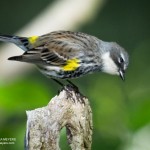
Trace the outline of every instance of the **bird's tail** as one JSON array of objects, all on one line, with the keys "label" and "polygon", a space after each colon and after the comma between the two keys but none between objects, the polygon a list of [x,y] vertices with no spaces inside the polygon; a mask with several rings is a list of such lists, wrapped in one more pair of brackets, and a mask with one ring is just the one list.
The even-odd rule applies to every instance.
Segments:
[{"label": "bird's tail", "polygon": [[28,43],[28,38],[24,37],[14,36],[8,35],[4,35],[0,34],[0,41],[4,42],[8,42],[16,44],[16,45],[25,51],[29,50],[28,49],[29,41]]},{"label": "bird's tail", "polygon": [[17,56],[9,57],[8,60],[21,61],[22,61],[22,56],[20,55],[21,56]]}]

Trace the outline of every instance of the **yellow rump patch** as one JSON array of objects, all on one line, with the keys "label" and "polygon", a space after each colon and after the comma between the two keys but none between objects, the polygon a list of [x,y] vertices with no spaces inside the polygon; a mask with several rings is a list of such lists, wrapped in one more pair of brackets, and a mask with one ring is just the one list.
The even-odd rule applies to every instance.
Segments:
[{"label": "yellow rump patch", "polygon": [[33,37],[29,37],[28,39],[31,44],[33,44],[37,41],[38,37],[39,36],[31,36]]},{"label": "yellow rump patch", "polygon": [[73,71],[77,69],[80,65],[79,62],[80,62],[79,59],[74,58],[74,59],[67,60],[67,64],[61,68],[65,71]]}]

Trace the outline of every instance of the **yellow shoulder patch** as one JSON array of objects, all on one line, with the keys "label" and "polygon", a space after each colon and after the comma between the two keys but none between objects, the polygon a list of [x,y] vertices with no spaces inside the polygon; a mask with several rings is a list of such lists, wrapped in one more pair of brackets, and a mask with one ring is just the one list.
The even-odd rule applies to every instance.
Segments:
[{"label": "yellow shoulder patch", "polygon": [[33,37],[29,37],[28,39],[31,44],[33,44],[37,41],[38,37],[39,36],[31,36]]},{"label": "yellow shoulder patch", "polygon": [[67,60],[67,64],[61,68],[65,71],[73,71],[77,69],[80,65],[79,62],[81,61],[78,59],[75,58]]}]

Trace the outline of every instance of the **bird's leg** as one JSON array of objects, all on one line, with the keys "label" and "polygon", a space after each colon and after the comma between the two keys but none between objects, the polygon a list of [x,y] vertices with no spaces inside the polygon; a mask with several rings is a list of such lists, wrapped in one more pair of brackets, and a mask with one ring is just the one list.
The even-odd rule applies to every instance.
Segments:
[{"label": "bird's leg", "polygon": [[55,80],[55,82],[63,87],[64,87],[64,84],[57,80],[58,79],[51,78],[54,82]]},{"label": "bird's leg", "polygon": [[63,89],[64,87],[64,84],[57,80],[58,79],[51,78],[51,79],[61,86],[63,87],[61,90],[58,90],[58,96],[59,94]]},{"label": "bird's leg", "polygon": [[76,92],[79,92],[79,90],[77,86],[69,80],[65,80],[71,85],[71,87],[75,89]]},{"label": "bird's leg", "polygon": [[[78,100],[79,101],[84,104],[85,104],[85,102],[83,98],[84,98],[86,97],[82,95],[79,90],[77,86],[69,80],[66,80],[69,84],[67,88],[71,88],[72,91],[72,88],[75,92],[76,96]],[[72,94],[71,91],[69,96],[72,97]],[[74,98],[73,101],[75,102]],[[68,91],[68,93],[69,93],[69,92]]]}]

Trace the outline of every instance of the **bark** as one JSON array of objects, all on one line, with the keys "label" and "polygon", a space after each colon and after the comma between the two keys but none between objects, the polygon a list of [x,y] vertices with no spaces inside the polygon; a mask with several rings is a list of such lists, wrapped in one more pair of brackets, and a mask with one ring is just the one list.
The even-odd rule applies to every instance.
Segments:
[{"label": "bark", "polygon": [[51,99],[48,105],[44,107],[35,109],[36,110],[27,111],[27,120],[26,135],[26,139],[25,146],[27,150],[58,150],[60,149],[59,144],[60,133],[62,128],[66,126],[66,131],[68,143],[72,150],[89,150],[91,149],[92,139],[92,131],[93,127],[92,122],[92,114],[88,99],[82,95],[79,91],[70,85],[66,85],[58,95]]}]

